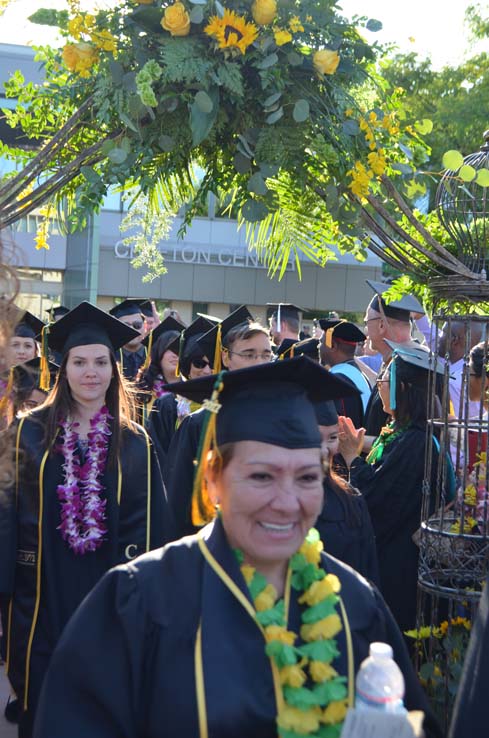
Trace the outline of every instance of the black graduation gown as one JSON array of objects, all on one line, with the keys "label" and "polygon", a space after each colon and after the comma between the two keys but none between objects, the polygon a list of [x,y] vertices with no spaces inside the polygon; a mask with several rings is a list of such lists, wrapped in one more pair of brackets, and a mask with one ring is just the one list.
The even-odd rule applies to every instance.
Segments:
[{"label": "black graduation gown", "polygon": [[449,738],[470,738],[487,734],[487,713],[489,674],[489,579],[488,579],[483,593],[466,655],[462,676],[459,686],[450,729]]},{"label": "black graduation gown", "polygon": [[144,346],[141,346],[138,350],[134,352],[121,349],[118,353],[119,362],[121,363],[123,376],[127,379],[134,381],[140,368],[143,364],[146,358],[146,350]]},{"label": "black graduation gown", "polygon": [[57,453],[47,454],[43,438],[45,411],[36,411],[19,423],[16,433],[18,484],[0,497],[0,592],[11,599],[7,636],[8,646],[7,674],[11,683],[26,709],[25,725],[34,713],[41,684],[52,652],[66,623],[85,596],[108,569],[173,539],[173,528],[157,459],[148,436],[139,425],[123,429],[119,465],[107,468],[100,481],[104,485],[106,540],[95,552],[77,556],[62,539],[58,527],[61,521],[57,488],[63,481],[62,456]]},{"label": "black graduation gown", "polygon": [[154,403],[148,419],[147,428],[149,434],[155,446],[159,461],[163,474],[166,467],[168,453],[171,441],[176,430],[177,420],[177,398],[171,393],[157,399]]},{"label": "black graduation gown", "polygon": [[[338,415],[349,417],[352,421],[355,427],[359,428],[363,427],[364,421],[364,412],[361,394],[358,394],[350,397],[338,398],[335,402]],[[334,375],[339,377],[344,381],[348,383],[353,387],[356,387],[355,383],[351,379],[351,378],[339,372]]]},{"label": "black graduation gown", "polygon": [[[265,642],[248,607],[251,600],[220,520],[204,528],[203,534],[187,538],[108,573],[75,614],[61,639],[47,675],[37,717],[35,738],[126,738],[198,738],[204,734],[199,729],[198,694],[205,705],[208,738],[276,738],[276,702],[271,667],[264,650]],[[341,578],[342,596],[352,636],[352,670],[350,686],[361,661],[367,656],[371,640],[390,642],[406,681],[406,707],[428,710],[426,700],[412,668],[402,638],[381,596],[350,568],[323,553],[322,566]],[[340,674],[348,675],[346,628],[336,636],[341,656],[332,664]],[[299,632],[301,610],[293,589],[289,611],[289,629]],[[433,724],[428,720],[428,736],[440,735]],[[226,573],[235,586],[234,592],[225,581]]]},{"label": "black graduation gown", "polygon": [[[402,631],[415,627],[417,586],[418,556],[419,550],[411,538],[418,529],[421,521],[422,491],[426,436],[425,428],[411,427],[386,447],[381,460],[374,465],[370,465],[361,456],[355,459],[350,468],[350,483],[358,488],[366,500],[375,534],[380,572],[381,591]],[[433,470],[438,468],[434,459]],[[435,447],[433,453],[438,454]]]},{"label": "black graduation gown", "polygon": [[326,552],[350,566],[369,580],[379,587],[380,581],[375,540],[367,505],[363,496],[355,490],[350,494],[336,490],[325,481],[324,486],[325,496],[324,505],[315,525],[320,535]]},{"label": "black graduation gown", "polygon": [[[384,411],[382,402],[376,386],[371,390],[372,391],[365,413],[364,427],[366,428],[366,434],[374,437],[375,438],[379,436],[383,427],[387,425],[390,420],[390,416]],[[378,376],[381,376],[384,370],[382,369]]]},{"label": "black graduation gown", "polygon": [[195,472],[194,461],[197,455],[201,432],[206,416],[207,411],[202,409],[192,413],[184,418],[172,438],[167,456],[167,462],[164,468],[163,473],[168,496],[168,502],[171,509],[177,538],[195,533],[198,529],[191,523],[191,505]]}]

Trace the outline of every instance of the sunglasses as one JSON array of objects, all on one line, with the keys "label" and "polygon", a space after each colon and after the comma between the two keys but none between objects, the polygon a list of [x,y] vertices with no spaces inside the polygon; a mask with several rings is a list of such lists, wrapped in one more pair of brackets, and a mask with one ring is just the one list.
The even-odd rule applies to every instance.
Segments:
[{"label": "sunglasses", "polygon": [[202,358],[198,358],[191,361],[192,364],[195,368],[200,369],[210,366],[210,362],[207,360]]},{"label": "sunglasses", "polygon": [[129,326],[136,330],[140,330],[143,326],[144,325],[143,321],[135,321],[132,323],[127,323],[125,324]]}]

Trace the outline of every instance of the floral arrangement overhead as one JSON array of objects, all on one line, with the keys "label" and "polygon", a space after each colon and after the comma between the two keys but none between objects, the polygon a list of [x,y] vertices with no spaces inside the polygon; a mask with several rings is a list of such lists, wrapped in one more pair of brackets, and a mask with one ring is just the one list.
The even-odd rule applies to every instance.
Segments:
[{"label": "floral arrangement overhead", "polygon": [[[426,190],[420,168],[429,156],[422,137],[431,131],[431,120],[422,120],[411,126],[403,124],[402,91],[386,89],[374,66],[380,47],[366,43],[362,28],[375,31],[382,27],[377,19],[345,19],[333,0],[121,0],[92,13],[82,10],[78,0],[69,0],[67,11],[39,9],[30,20],[59,27],[63,46],[37,50],[47,76],[41,85],[26,84],[19,71],[6,83],[6,95],[18,99],[18,108],[4,111],[7,121],[26,136],[32,145],[13,148],[0,143],[0,155],[14,160],[20,169],[0,182],[0,230],[39,207],[47,222],[55,214],[70,231],[83,226],[91,213],[98,211],[110,186],[128,190],[133,201],[145,197],[148,225],[163,214],[174,214],[185,204],[185,226],[205,207],[211,191],[247,226],[249,239],[273,271],[283,274],[292,253],[301,251],[318,264],[335,257],[332,244],[363,259],[368,247],[395,269],[420,280],[454,274],[470,280],[481,278],[437,240],[408,203]],[[143,259],[160,267],[161,259],[155,246],[143,251]],[[37,248],[47,247],[48,225],[38,232]],[[456,186],[464,187],[463,167],[451,173]],[[478,184],[485,189],[488,169],[476,174]]]}]

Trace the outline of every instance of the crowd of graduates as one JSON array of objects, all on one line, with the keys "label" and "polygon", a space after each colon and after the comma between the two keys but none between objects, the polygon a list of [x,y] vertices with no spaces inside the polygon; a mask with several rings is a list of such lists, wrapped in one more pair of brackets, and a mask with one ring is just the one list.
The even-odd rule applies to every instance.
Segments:
[{"label": "crowd of graduates", "polygon": [[[197,624],[207,614],[203,636],[211,652],[219,651],[219,628],[240,617],[214,582],[207,583],[198,554],[201,528],[223,507],[208,536],[204,556],[231,592],[230,578],[243,584],[226,546],[234,541],[234,522],[246,513],[207,490],[221,489],[228,468],[234,469],[244,443],[268,444],[270,465],[279,449],[289,449],[290,462],[278,455],[275,470],[320,448],[321,476],[293,481],[304,488],[320,482],[321,494],[304,519],[314,523],[327,556],[326,571],[340,580],[345,608],[334,669],[346,677],[348,695],[335,701],[350,707],[351,681],[372,640],[390,641],[407,682],[407,708],[426,711],[425,734],[441,735],[412,669],[402,633],[415,626],[418,552],[414,539],[421,515],[430,370],[443,376],[446,357],[456,371],[457,336],[450,335],[451,346],[442,345],[444,359],[435,361],[423,333],[432,341],[421,304],[410,295],[387,305],[382,296],[388,285],[372,282],[373,297],[365,311],[364,330],[342,318],[319,319],[313,336],[301,334],[301,308],[290,304],[274,304],[269,326],[262,326],[244,305],[222,320],[201,314],[188,326],[171,310],[161,321],[152,302],[127,298],[107,313],[88,303],[51,310],[48,323],[18,309],[2,374],[1,401],[3,430],[12,439],[16,478],[0,498],[0,587],[4,658],[13,695],[9,715],[19,721],[19,737],[156,735],[160,719],[182,735],[205,735],[193,648]],[[239,692],[262,668],[253,638],[249,666],[243,667],[230,691],[227,720],[244,720],[234,735],[269,735],[274,689],[270,679],[243,712]],[[480,333],[473,331],[471,399],[481,398],[487,379],[481,355]],[[213,666],[207,666],[208,725],[222,725],[224,711],[208,697],[223,675]],[[284,548],[280,512],[267,524],[277,550]],[[232,668],[245,645],[237,643],[222,652],[223,668]],[[197,533],[186,545],[176,544],[153,558],[136,557]],[[197,690],[197,707],[191,699],[184,723],[181,692]],[[286,597],[287,580],[270,570],[276,591]],[[265,469],[258,481],[265,490],[268,478],[280,473]],[[337,705],[334,719],[325,724],[340,725],[343,712]],[[108,578],[103,575],[120,563],[127,568]],[[90,592],[91,609],[85,603],[69,626],[70,619]],[[453,382],[453,402],[460,401],[460,383]],[[208,461],[219,450],[218,472]],[[291,605],[290,622],[301,616]],[[446,498],[456,491],[447,482]],[[249,639],[244,622],[239,634]],[[223,726],[211,735],[227,735]],[[67,668],[74,676],[65,682]]]}]

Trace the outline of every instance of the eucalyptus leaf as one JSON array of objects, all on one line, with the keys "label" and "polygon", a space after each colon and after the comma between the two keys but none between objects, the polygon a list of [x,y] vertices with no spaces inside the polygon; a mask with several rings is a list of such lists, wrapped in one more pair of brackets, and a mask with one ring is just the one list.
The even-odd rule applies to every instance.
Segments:
[{"label": "eucalyptus leaf", "polygon": [[191,23],[195,24],[199,24],[203,22],[204,18],[204,11],[202,7],[197,4],[191,11],[189,15]]},{"label": "eucalyptus leaf", "polygon": [[401,143],[399,143],[399,147],[403,152],[406,156],[407,158],[411,160],[413,158],[413,154],[412,150],[405,145]]},{"label": "eucalyptus leaf", "polygon": [[349,118],[342,123],[342,129],[345,134],[351,136],[355,136],[360,132],[360,128],[358,122]]},{"label": "eucalyptus leaf", "polygon": [[205,5],[207,1],[208,0],[190,0],[191,4],[196,5]]},{"label": "eucalyptus leaf", "polygon": [[259,63],[255,66],[259,69],[265,69],[269,68],[277,63],[279,58],[277,54],[276,53],[272,53],[266,57]]},{"label": "eucalyptus leaf", "polygon": [[196,93],[195,99],[195,103],[201,112],[207,114],[211,113],[213,109],[214,105],[212,100],[205,90],[201,90]]},{"label": "eucalyptus leaf", "polygon": [[81,173],[86,180],[91,183],[96,184],[100,183],[101,179],[100,175],[91,167],[87,166],[83,166],[79,169]]},{"label": "eucalyptus leaf", "polygon": [[116,145],[114,141],[109,139],[109,140],[104,141],[104,142],[101,147],[101,153],[105,156],[107,156],[109,152],[115,148],[116,148]]},{"label": "eucalyptus leaf", "polygon": [[431,133],[433,129],[433,123],[431,119],[425,118],[415,123],[415,128],[422,136],[427,135]]},{"label": "eucalyptus leaf", "polygon": [[481,168],[477,173],[476,179],[476,183],[483,187],[489,187],[489,169],[485,168]]},{"label": "eucalyptus leaf", "polygon": [[279,165],[266,163],[260,163],[260,172],[264,178],[275,177],[278,173],[280,169]]},{"label": "eucalyptus leaf", "polygon": [[262,103],[265,108],[267,108],[275,104],[281,97],[283,93],[280,91],[281,92],[276,92],[268,96]]},{"label": "eucalyptus leaf", "polygon": [[270,125],[273,124],[279,120],[283,117],[284,113],[283,107],[280,107],[278,110],[272,113],[266,118],[266,122]]},{"label": "eucalyptus leaf", "polygon": [[304,99],[300,99],[295,103],[293,111],[293,117],[295,121],[299,123],[303,122],[309,118],[310,113],[310,109],[309,102]]},{"label": "eucalyptus leaf", "polygon": [[127,17],[133,22],[144,30],[154,33],[163,34],[163,30],[161,24],[162,13],[161,9],[154,6],[141,5],[133,11],[134,12]]},{"label": "eucalyptus leaf", "polygon": [[118,62],[113,59],[108,62],[109,68],[114,84],[118,86],[122,84],[123,79],[124,75],[124,71],[122,65]]},{"label": "eucalyptus leaf", "polygon": [[239,134],[238,137],[239,141],[240,141],[245,152],[252,158],[254,154],[252,149],[251,148],[247,139],[241,134]]},{"label": "eucalyptus leaf", "polygon": [[250,198],[243,205],[241,209],[241,214],[244,219],[249,222],[255,222],[263,220],[266,218],[269,212],[265,204],[260,201]]},{"label": "eucalyptus leaf", "polygon": [[298,66],[302,65],[304,57],[296,52],[292,51],[288,53],[287,58],[288,61],[291,66]]},{"label": "eucalyptus leaf", "polygon": [[247,187],[249,191],[255,194],[264,196],[268,193],[268,189],[262,176],[258,171],[249,178]]},{"label": "eucalyptus leaf", "polygon": [[398,171],[402,174],[411,174],[413,173],[413,169],[410,165],[403,163],[394,163],[393,165],[392,163],[392,168],[396,171]]},{"label": "eucalyptus leaf", "polygon": [[445,152],[442,159],[442,163],[444,168],[454,171],[458,170],[462,166],[464,162],[462,154],[456,150],[450,150]]},{"label": "eucalyptus leaf", "polygon": [[234,157],[233,160],[234,167],[238,173],[242,174],[246,174],[250,171],[251,167],[251,159],[239,152],[237,152]]},{"label": "eucalyptus leaf", "polygon": [[218,16],[222,18],[224,16],[224,12],[225,10],[223,6],[219,1],[220,0],[215,0],[215,5],[216,11]]},{"label": "eucalyptus leaf", "polygon": [[381,30],[383,26],[382,22],[379,21],[375,19],[369,19],[367,22],[366,26],[367,30],[368,30],[372,32],[377,32]]},{"label": "eucalyptus leaf", "polygon": [[163,134],[159,136],[158,140],[158,144],[163,151],[168,152],[172,151],[175,146],[175,140],[171,136]]},{"label": "eucalyptus leaf", "polygon": [[207,113],[203,112],[195,99],[190,108],[190,125],[192,133],[192,142],[193,146],[198,146],[208,135],[213,126],[216,119],[219,107],[219,92],[218,88],[213,88],[208,92],[212,103],[212,107],[211,111]]},{"label": "eucalyptus leaf", "polygon": [[124,148],[117,147],[108,152],[108,157],[112,163],[117,164],[122,164],[126,160],[128,153]]},{"label": "eucalyptus leaf", "polygon": [[162,109],[170,113],[174,112],[177,108],[179,103],[178,97],[171,96],[161,102]]},{"label": "eucalyptus leaf", "polygon": [[459,177],[465,182],[470,182],[475,179],[477,173],[474,167],[467,165],[463,165],[460,169],[458,173]]}]

